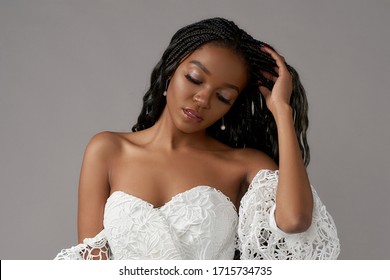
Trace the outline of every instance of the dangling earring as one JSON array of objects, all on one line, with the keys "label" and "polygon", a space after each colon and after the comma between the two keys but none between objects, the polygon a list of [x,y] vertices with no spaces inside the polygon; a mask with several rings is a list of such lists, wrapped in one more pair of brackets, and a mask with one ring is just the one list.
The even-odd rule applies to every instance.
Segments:
[{"label": "dangling earring", "polygon": [[226,127],[224,123],[224,117],[222,117],[222,123],[220,127],[220,128],[222,131],[226,129]]},{"label": "dangling earring", "polygon": [[164,89],[163,96],[165,96],[167,95],[167,90],[169,83],[170,80],[168,79],[166,82],[165,91]]}]

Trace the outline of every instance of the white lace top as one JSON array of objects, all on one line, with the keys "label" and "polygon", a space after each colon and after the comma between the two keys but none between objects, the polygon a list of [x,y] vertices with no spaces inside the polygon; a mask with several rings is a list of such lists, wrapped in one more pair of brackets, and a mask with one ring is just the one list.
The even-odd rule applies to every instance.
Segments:
[{"label": "white lace top", "polygon": [[54,259],[183,259],[233,259],[236,249],[240,252],[240,259],[336,259],[340,251],[340,245],[335,224],[313,188],[314,207],[311,227],[306,232],[295,234],[288,234],[278,228],[274,218],[276,191],[279,171],[263,170],[259,171],[253,180],[248,190],[241,200],[238,216],[235,206],[220,190],[207,186],[197,186],[175,196],[162,207],[156,208],[151,204],[132,195],[119,191],[113,192],[106,202],[104,216],[104,229],[94,237],[84,239],[83,243],[61,251]]}]

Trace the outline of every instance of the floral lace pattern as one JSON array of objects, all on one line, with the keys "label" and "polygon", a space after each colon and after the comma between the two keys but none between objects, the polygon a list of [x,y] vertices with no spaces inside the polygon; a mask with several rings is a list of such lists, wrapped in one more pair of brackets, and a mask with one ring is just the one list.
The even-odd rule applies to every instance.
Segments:
[{"label": "floral lace pattern", "polygon": [[64,249],[56,256],[55,260],[106,260],[111,259],[111,253],[109,245],[108,247],[108,242],[105,235],[103,230],[97,235],[93,238],[88,238],[84,239],[84,242],[72,247],[68,249]]},{"label": "floral lace pattern", "polygon": [[111,194],[105,206],[104,221],[104,229],[95,238],[86,238],[83,243],[60,252],[55,259],[191,259],[233,259],[236,249],[240,252],[240,259],[336,259],[340,251],[340,246],[335,224],[313,188],[314,207],[312,225],[306,232],[295,234],[284,233],[277,227],[274,217],[276,202],[276,191],[279,172],[263,169],[258,172],[240,203],[239,216],[233,203],[223,193],[216,189],[208,186],[198,186],[176,195],[162,207],[156,208],[151,204],[139,198],[121,191],[116,191]]},{"label": "floral lace pattern", "polygon": [[340,245],[334,221],[320,200],[316,192],[312,187],[314,206],[311,226],[308,230],[302,233],[292,234],[285,233],[277,227],[274,216],[274,212],[276,207],[276,191],[279,175],[278,170],[274,171],[268,170],[261,170],[254,178],[247,192],[241,200],[239,212],[239,223],[237,231],[236,249],[240,250],[241,254],[240,259],[266,259],[273,260],[277,259],[281,260],[292,259],[337,259],[340,252]]},{"label": "floral lace pattern", "polygon": [[[171,200],[160,208],[156,208],[146,201],[121,191],[114,192],[108,199],[105,207],[104,222],[104,233],[107,241],[110,246],[110,259],[232,259],[234,255],[235,234],[238,221],[237,212],[232,202],[221,192],[212,187],[204,186],[198,186],[174,196]],[[81,249],[81,245],[63,250],[55,259],[71,259],[75,256],[81,256],[77,251]],[[99,238],[95,238],[98,243]]]}]

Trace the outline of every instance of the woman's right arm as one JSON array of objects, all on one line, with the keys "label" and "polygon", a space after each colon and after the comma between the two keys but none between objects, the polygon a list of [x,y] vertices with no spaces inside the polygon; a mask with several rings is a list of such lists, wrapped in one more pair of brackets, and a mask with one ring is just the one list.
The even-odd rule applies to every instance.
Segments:
[{"label": "woman's right arm", "polygon": [[110,193],[109,177],[110,171],[110,163],[118,148],[117,142],[114,134],[107,131],[95,134],[89,141],[85,150],[83,158],[79,181],[78,202],[78,240],[81,244],[84,239],[93,237],[99,233],[103,228],[104,207],[107,199]]}]

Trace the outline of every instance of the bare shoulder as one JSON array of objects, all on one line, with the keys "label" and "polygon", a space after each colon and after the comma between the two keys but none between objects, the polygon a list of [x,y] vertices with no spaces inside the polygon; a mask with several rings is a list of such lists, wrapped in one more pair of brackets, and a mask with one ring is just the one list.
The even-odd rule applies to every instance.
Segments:
[{"label": "bare shoulder", "polygon": [[124,132],[102,131],[92,136],[87,145],[86,152],[89,154],[93,154],[95,158],[99,158],[99,160],[103,160],[110,165],[123,155],[127,151],[131,150],[131,148],[138,147],[143,138],[143,134],[140,132]]},{"label": "bare shoulder", "polygon": [[121,142],[120,137],[120,133],[108,131],[102,131],[92,136],[87,145],[87,146],[86,150],[91,153],[95,154],[107,159],[109,156],[120,150]]},{"label": "bare shoulder", "polygon": [[113,158],[120,148],[117,134],[105,131],[93,135],[86,146],[81,169],[79,182],[78,217],[78,230],[79,242],[82,242],[84,238],[95,236],[103,227],[104,206],[109,195],[110,191],[109,179],[110,165]]},{"label": "bare shoulder", "polygon": [[240,161],[245,168],[247,175],[246,175],[248,183],[251,182],[255,175],[262,169],[277,170],[278,166],[272,158],[268,155],[262,151],[250,148],[245,148],[243,149],[237,149],[236,152]]}]

